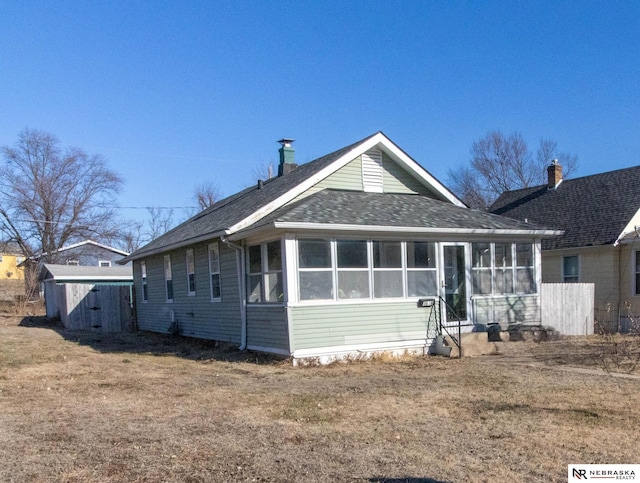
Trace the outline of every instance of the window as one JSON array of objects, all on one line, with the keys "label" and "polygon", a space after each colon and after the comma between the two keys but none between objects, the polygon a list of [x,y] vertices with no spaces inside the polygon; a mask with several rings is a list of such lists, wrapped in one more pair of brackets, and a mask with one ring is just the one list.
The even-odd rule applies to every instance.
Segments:
[{"label": "window", "polygon": [[299,291],[300,295],[300,300],[324,300],[333,299],[334,295],[333,284],[333,275],[331,249],[331,243],[326,240],[300,240],[298,244]]},{"label": "window", "polygon": [[192,296],[196,294],[195,266],[194,253],[193,249],[186,249],[186,260],[187,282],[187,295]]},{"label": "window", "polygon": [[220,273],[220,268],[219,247],[217,242],[209,245],[208,249],[209,259],[210,284],[211,294],[211,301],[219,301],[221,298]]},{"label": "window", "polygon": [[366,241],[339,240],[336,242],[337,250],[337,265],[338,299],[348,299],[369,298],[370,294],[369,289],[369,282],[368,245]]},{"label": "window", "polygon": [[79,266],[80,264],[78,260],[67,260],[66,264],[70,266]]},{"label": "window", "polygon": [[516,243],[516,291],[519,293],[535,293],[536,287],[534,276],[533,244],[528,243]]},{"label": "window", "polygon": [[148,296],[147,275],[146,262],[142,260],[141,265],[142,289],[143,301],[144,302],[148,302]]},{"label": "window", "polygon": [[373,263],[374,285],[374,298],[403,297],[403,264],[402,247],[401,242],[373,241]]},{"label": "window", "polygon": [[171,260],[170,255],[165,255],[164,258],[165,288],[166,286],[166,298],[167,302],[173,302],[173,292],[172,273]]},{"label": "window", "polygon": [[472,243],[472,271],[473,293],[476,294],[492,294],[492,268],[490,244],[488,243]]},{"label": "window", "polygon": [[111,267],[111,261],[99,261],[99,267]]},{"label": "window", "polygon": [[435,249],[435,244],[427,242],[406,242],[407,289],[407,295],[410,297],[416,297],[428,295],[436,295],[438,291]]},{"label": "window", "polygon": [[640,251],[636,251],[635,254],[635,293],[636,295],[640,295]]},{"label": "window", "polygon": [[506,243],[496,243],[494,246],[494,262],[495,266],[494,281],[494,293],[504,294],[513,293],[513,267],[512,244]]},{"label": "window", "polygon": [[248,286],[249,302],[254,303],[259,303],[263,302],[272,303],[284,302],[284,297],[282,267],[281,244],[280,240],[277,241],[249,247],[248,252],[249,263],[248,266],[249,273],[248,280]]},{"label": "window", "polygon": [[[563,281],[566,283],[575,283],[579,282],[579,260],[577,255],[573,256],[567,256],[563,257]],[[638,269],[637,260],[637,256],[636,259],[636,267]]]}]

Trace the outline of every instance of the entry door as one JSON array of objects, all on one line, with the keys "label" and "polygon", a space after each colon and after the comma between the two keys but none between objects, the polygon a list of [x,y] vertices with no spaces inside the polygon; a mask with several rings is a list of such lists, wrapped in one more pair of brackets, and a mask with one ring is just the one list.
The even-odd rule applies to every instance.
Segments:
[{"label": "entry door", "polygon": [[468,306],[467,308],[468,296],[466,273],[466,257],[464,245],[443,245],[443,262],[442,287],[447,305],[445,318],[449,322],[457,321],[459,319],[464,323],[468,317]]}]

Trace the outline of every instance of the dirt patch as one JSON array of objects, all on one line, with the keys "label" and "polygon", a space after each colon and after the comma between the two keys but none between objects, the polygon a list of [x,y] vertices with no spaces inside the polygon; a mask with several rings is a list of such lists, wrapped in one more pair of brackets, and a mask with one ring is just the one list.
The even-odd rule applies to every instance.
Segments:
[{"label": "dirt patch", "polygon": [[76,482],[157,481],[355,481],[360,482],[517,481],[566,481],[567,463],[636,463],[637,434],[640,429],[639,381],[611,377],[606,374],[562,372],[551,369],[566,365],[546,342],[527,348],[536,365],[500,363],[517,352],[511,345],[501,355],[453,360],[436,356],[294,368],[287,362],[205,342],[147,334],[111,336],[81,332],[66,332],[57,325],[11,319],[0,320],[0,481]]}]

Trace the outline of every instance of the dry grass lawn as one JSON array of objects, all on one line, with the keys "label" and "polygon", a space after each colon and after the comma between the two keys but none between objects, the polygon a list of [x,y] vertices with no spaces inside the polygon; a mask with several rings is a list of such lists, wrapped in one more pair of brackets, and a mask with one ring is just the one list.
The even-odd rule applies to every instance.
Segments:
[{"label": "dry grass lawn", "polygon": [[508,343],[501,347],[502,355],[451,360],[439,357],[410,358],[296,368],[285,362],[217,347],[211,343],[147,334],[112,336],[66,331],[37,319],[1,318],[0,326],[0,481],[19,482],[99,482],[354,481],[359,482],[566,481],[568,463],[640,463],[637,446],[640,432],[640,378],[611,376],[596,368],[584,342]]}]

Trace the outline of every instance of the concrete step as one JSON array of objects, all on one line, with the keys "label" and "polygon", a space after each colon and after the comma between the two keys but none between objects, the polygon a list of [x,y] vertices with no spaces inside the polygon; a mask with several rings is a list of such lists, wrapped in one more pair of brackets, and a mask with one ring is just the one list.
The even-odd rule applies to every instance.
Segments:
[{"label": "concrete step", "polygon": [[[488,332],[470,332],[466,333],[461,334],[462,357],[481,355],[493,354],[497,353],[497,346],[495,342],[490,342],[488,339]],[[453,358],[458,357],[459,353],[458,348],[449,335],[444,335],[444,341],[451,349],[449,356]]]}]

